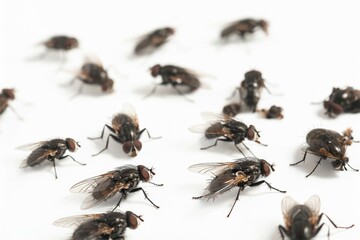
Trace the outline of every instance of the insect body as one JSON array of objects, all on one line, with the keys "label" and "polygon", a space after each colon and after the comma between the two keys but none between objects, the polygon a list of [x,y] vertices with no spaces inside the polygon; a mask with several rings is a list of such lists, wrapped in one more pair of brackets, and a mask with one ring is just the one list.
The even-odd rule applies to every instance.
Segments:
[{"label": "insect body", "polygon": [[353,170],[358,171],[357,169],[352,168],[349,164],[349,159],[345,155],[347,146],[351,144],[353,140],[350,129],[347,129],[343,135],[341,135],[337,132],[332,130],[319,128],[311,130],[306,137],[306,141],[310,147],[307,147],[304,155],[302,160],[289,165],[293,166],[305,161],[306,155],[308,151],[320,156],[319,160],[314,168],[306,177],[310,176],[315,170],[323,159],[329,158],[333,159],[332,165],[335,170],[346,170],[346,164]]},{"label": "insect body", "polygon": [[79,45],[79,43],[77,39],[76,38],[67,36],[61,36],[63,35],[59,36],[56,36],[52,37],[44,42],[45,47],[49,49],[56,50],[68,51],[77,48]]},{"label": "insect body", "polygon": [[2,114],[9,106],[9,100],[14,100],[15,98],[14,89],[2,89],[1,93],[0,94],[0,114]]},{"label": "insect body", "polygon": [[246,139],[250,140],[262,145],[267,146],[264,144],[260,143],[259,139],[260,137],[259,133],[253,125],[249,125],[249,126],[244,123],[237,120],[226,115],[219,115],[211,113],[202,113],[204,118],[210,119],[209,124],[201,125],[196,125],[190,128],[190,131],[204,133],[206,139],[216,139],[214,144],[206,147],[201,148],[202,150],[210,148],[216,146],[218,141],[233,142],[236,148],[245,156],[245,155],[237,145],[241,143],[247,150],[251,152],[249,148],[242,142]]},{"label": "insect body", "polygon": [[101,86],[103,92],[111,92],[113,89],[113,85],[114,81],[110,78],[109,77],[107,72],[103,67],[101,64],[89,62],[83,65],[80,72],[80,73],[75,77],[84,83],[86,84],[93,85],[97,85]]},{"label": "insect body", "polygon": [[142,191],[145,197],[155,208],[160,208],[152,202],[148,197],[146,193],[142,187],[137,187],[140,181],[152,183],[154,185],[158,186],[162,186],[162,184],[155,184],[150,181],[155,174],[153,170],[141,165],[136,166],[132,165],[125,165],[114,170],[97,176],[86,179],[77,183],[71,187],[70,191],[74,193],[89,193],[88,197],[84,201],[81,206],[82,209],[87,209],[107,200],[112,197],[117,193],[121,193],[121,196],[113,211],[120,205],[122,199],[126,197],[130,193],[138,191]]},{"label": "insect body", "polygon": [[142,149],[142,144],[139,139],[144,131],[147,131],[149,138],[151,138],[150,134],[145,128],[141,130],[139,128],[139,122],[136,114],[134,110],[131,105],[125,105],[124,110],[120,113],[116,114],[112,119],[111,126],[107,124],[104,125],[102,132],[100,137],[92,138],[88,138],[93,140],[96,139],[102,139],[104,135],[105,127],[109,129],[113,134],[109,134],[107,138],[106,144],[104,149],[97,153],[92,156],[96,156],[108,148],[109,141],[110,137],[116,141],[123,144],[123,151],[130,156],[133,157],[137,156],[138,152]]},{"label": "insect body", "polygon": [[136,45],[134,51],[135,54],[140,55],[147,53],[149,53],[153,51],[161,46],[166,43],[170,36],[172,36],[175,32],[174,28],[166,27],[165,28],[161,28],[154,31],[144,36]]},{"label": "insect body", "polygon": [[260,29],[264,31],[266,34],[268,31],[268,22],[264,20],[257,20],[249,18],[247,19],[243,19],[236,22],[228,26],[221,31],[221,37],[223,38],[227,38],[232,35],[240,35],[241,38],[244,38],[246,34],[252,34],[256,31]]},{"label": "insect body", "polygon": [[332,92],[329,97],[328,100],[323,101],[323,105],[326,110],[325,114],[329,115],[331,117],[335,117],[342,113],[359,113],[360,111],[360,90],[357,90],[351,87],[348,87],[344,89],[337,88],[333,88]]},{"label": "insect body", "polygon": [[112,212],[95,214],[91,214],[72,216],[59,219],[54,222],[54,225],[64,227],[72,227],[77,226],[73,234],[71,240],[97,239],[108,240],[112,239],[117,240],[125,240],[124,235],[127,228],[135,229],[139,226],[139,222],[144,220],[139,216],[130,211],[126,211],[125,213],[119,212]]},{"label": "insect body", "polygon": [[55,164],[56,159],[60,160],[69,157],[74,161],[82,165],[86,165],[85,164],[78,162],[70,155],[64,155],[67,150],[71,152],[76,151],[77,147],[81,147],[74,139],[70,138],[65,139],[53,139],[49,141],[43,141],[32,144],[23,145],[18,147],[18,149],[22,149],[24,150],[31,149],[32,151],[30,155],[26,159],[21,162],[20,168],[33,167],[42,163],[43,161],[47,160],[52,161],[55,173],[55,178],[57,178],[57,174]]},{"label": "insect body", "polygon": [[193,171],[213,176],[213,178],[208,185],[204,194],[198,197],[193,197],[193,199],[199,199],[204,197],[209,199],[214,198],[223,193],[237,187],[239,187],[236,198],[227,217],[229,217],[239,197],[241,191],[248,187],[254,187],[264,183],[271,189],[284,193],[286,192],[273,187],[269,183],[264,180],[258,181],[259,177],[267,177],[274,170],[273,166],[264,160],[251,157],[243,158],[233,162],[215,163],[202,163],[193,165],[188,168]]},{"label": "insect body", "polygon": [[283,109],[284,108],[274,105],[273,105],[268,109],[263,109],[259,111],[260,113],[264,114],[264,116],[268,119],[282,119],[284,117],[282,113]]},{"label": "insect body", "polygon": [[171,65],[167,65],[163,66],[156,64],[150,70],[153,77],[161,76],[162,82],[154,87],[154,89],[147,95],[149,95],[155,92],[158,85],[170,85],[181,95],[185,94],[177,88],[181,86],[188,88],[189,93],[190,92],[194,91],[200,87],[200,82],[197,75],[189,70],[179,67]]},{"label": "insect body", "polygon": [[[312,195],[306,203],[302,204],[296,203],[294,199],[288,196],[284,197],[283,201],[281,206],[285,223],[285,227],[279,225],[279,229],[282,239],[284,239],[284,234],[292,240],[308,240],[314,238],[320,231],[324,224],[325,223],[319,224],[323,215],[325,215],[335,228],[343,228],[347,229],[353,227],[354,225],[347,227],[342,227],[338,226],[325,214],[320,212],[320,198],[316,195]],[[330,233],[328,230],[328,238]]]}]

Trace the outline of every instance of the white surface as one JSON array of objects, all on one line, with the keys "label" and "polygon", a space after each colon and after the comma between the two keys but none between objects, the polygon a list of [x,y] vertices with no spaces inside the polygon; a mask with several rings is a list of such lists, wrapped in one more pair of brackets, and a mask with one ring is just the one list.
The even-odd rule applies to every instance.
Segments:
[{"label": "white surface", "polygon": [[[10,103],[23,118],[20,122],[10,109],[0,117],[0,179],[3,187],[0,207],[2,215],[1,239],[67,239],[74,230],[53,226],[52,222],[58,218],[79,214],[103,212],[113,208],[111,201],[85,211],[79,209],[85,195],[70,194],[69,188],[80,180],[103,173],[125,164],[141,164],[155,168],[154,183],[164,183],[163,187],[141,184],[160,209],[156,210],[138,193],[131,194],[121,205],[121,211],[129,210],[142,215],[145,221],[135,230],[127,230],[126,239],[174,239],[280,239],[278,225],[283,223],[280,205],[284,194],[269,190],[265,185],[243,191],[230,217],[226,218],[237,191],[225,194],[214,201],[192,200],[193,196],[201,195],[209,177],[187,171],[188,166],[196,163],[230,161],[241,156],[231,144],[220,143],[218,147],[204,151],[198,150],[203,143],[200,135],[187,131],[190,126],[204,122],[200,115],[202,111],[220,112],[234,88],[239,85],[246,71],[256,69],[262,72],[272,92],[282,95],[263,93],[258,107],[263,108],[276,104],[283,107],[285,118],[281,120],[267,120],[251,113],[239,115],[239,119],[261,131],[261,140],[268,148],[245,142],[257,156],[276,164],[275,171],[266,180],[301,203],[314,194],[318,194],[322,202],[321,210],[327,214],[340,226],[355,224],[354,228],[345,231],[334,229],[327,220],[323,219],[330,227],[332,239],[358,239],[360,222],[359,206],[360,192],[358,185],[360,173],[352,171],[336,172],[331,169],[330,161],[325,161],[311,177],[305,178],[318,158],[309,157],[305,165],[289,167],[290,163],[301,160],[306,133],[313,128],[321,127],[342,131],[348,127],[353,127],[355,139],[360,139],[359,115],[344,114],[335,119],[329,119],[323,113],[322,105],[310,105],[322,100],[330,94],[332,87],[359,86],[359,16],[356,1],[297,1],[219,1],[212,3],[188,1],[39,1],[0,1],[0,64],[1,68],[0,88],[13,87],[17,90],[17,99]],[[109,149],[97,157],[90,157],[104,147],[105,141],[91,141],[86,137],[99,135],[104,124],[109,122],[113,114],[120,111],[124,102],[130,102],[136,110],[142,127],[146,127],[153,136],[162,136],[157,140],[150,140],[143,134],[143,149],[136,158],[131,159],[123,153],[121,144],[110,141]],[[80,142],[82,148],[72,155],[79,161],[86,162],[87,166],[81,166],[68,159],[57,162],[58,180],[54,179],[52,165],[47,162],[34,169],[18,169],[19,164],[29,153],[15,150],[17,146],[57,137],[71,137]],[[148,68],[157,63],[177,65],[190,68],[203,74],[202,80],[211,89],[200,89],[189,96],[195,103],[190,103],[167,87],[159,87],[157,93],[146,99],[142,99],[153,87],[154,79],[149,75]],[[108,68],[115,82],[115,93],[104,96],[97,88],[85,87],[83,95],[70,99],[80,86],[63,87],[81,65],[83,54],[95,56]],[[259,32],[249,42],[234,42],[221,46],[218,41],[219,31],[229,22],[246,17],[263,18],[270,22],[268,37]],[[73,35],[79,39],[82,50],[71,52],[62,68],[67,71],[59,70],[59,59],[51,56],[42,60],[28,61],[43,50],[37,43],[57,34]],[[147,57],[135,58],[130,56],[138,36],[161,26],[173,26],[176,30],[174,37],[159,51]],[[354,144],[347,151],[353,168],[360,168],[360,144]],[[326,226],[316,239],[326,239]]]}]

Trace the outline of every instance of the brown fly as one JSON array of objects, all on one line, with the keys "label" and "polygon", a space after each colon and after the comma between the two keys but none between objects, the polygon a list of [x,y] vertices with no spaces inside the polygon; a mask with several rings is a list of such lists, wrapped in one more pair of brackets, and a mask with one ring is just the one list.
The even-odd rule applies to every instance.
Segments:
[{"label": "brown fly", "polygon": [[77,183],[70,188],[70,191],[74,193],[87,193],[89,194],[81,205],[81,209],[87,209],[95,206],[102,202],[106,201],[114,196],[118,193],[120,193],[120,198],[113,210],[113,211],[119,206],[121,202],[128,194],[133,192],[142,191],[145,197],[155,208],[160,208],[150,200],[142,187],[138,187],[138,185],[141,181],[144,182],[150,183],[156,186],[162,186],[162,184],[157,184],[150,182],[150,181],[155,174],[152,168],[148,168],[142,165],[134,166],[136,165],[124,165],[126,166],[119,167],[112,171],[93,177],[84,180]]},{"label": "brown fly", "polygon": [[243,143],[245,139],[255,142],[264,146],[267,146],[259,141],[260,136],[259,133],[253,125],[248,125],[234,118],[224,115],[212,113],[202,113],[202,116],[209,122],[205,124],[195,125],[189,128],[190,131],[204,134],[206,139],[216,139],[214,144],[206,147],[202,147],[201,150],[207,149],[213,147],[217,145],[218,141],[228,142],[232,142],[241,154],[245,155],[242,151],[237,145],[241,143],[250,153],[254,156],[250,149]]},{"label": "brown fly", "polygon": [[275,105],[273,105],[268,109],[261,109],[259,112],[264,115],[265,118],[270,119],[283,119],[283,113],[282,115],[283,108]]},{"label": "brown fly", "polygon": [[142,148],[142,144],[139,139],[145,130],[150,138],[156,139],[160,137],[152,138],[146,128],[140,130],[139,125],[139,121],[136,114],[134,108],[129,104],[125,104],[121,113],[118,113],[112,118],[111,125],[105,124],[100,137],[88,138],[92,140],[98,139],[102,139],[104,136],[105,128],[109,129],[112,133],[109,134],[107,138],[105,147],[99,152],[91,156],[95,156],[106,150],[108,147],[110,137],[119,143],[123,144],[123,151],[131,157],[135,157]]},{"label": "brown fly", "polygon": [[232,35],[237,35],[244,39],[247,34],[252,34],[256,31],[261,30],[265,32],[267,35],[268,31],[268,22],[262,19],[258,20],[250,18],[246,18],[248,19],[243,19],[235,22],[224,28],[221,32],[221,38],[227,38],[231,36]]},{"label": "brown fly", "polygon": [[21,162],[20,168],[33,167],[39,165],[46,160],[52,162],[54,168],[55,174],[55,178],[57,178],[57,174],[55,165],[55,160],[60,160],[69,157],[77,163],[81,165],[86,165],[77,161],[70,155],[65,155],[65,153],[68,149],[71,152],[75,152],[80,145],[74,139],[70,138],[64,139],[54,139],[47,141],[43,141],[31,144],[28,144],[17,147],[17,149],[24,150],[33,150],[28,157]]},{"label": "brown fly", "polygon": [[143,55],[149,53],[151,53],[157,49],[161,46],[165,44],[168,40],[175,32],[174,28],[169,27],[165,27],[163,28],[157,29],[147,34],[137,43],[135,47],[134,52],[136,55]]},{"label": "brown fly", "polygon": [[312,130],[307,134],[306,139],[307,144],[310,145],[306,149],[302,160],[289,165],[293,166],[305,161],[306,156],[308,151],[321,157],[314,168],[306,177],[310,176],[320,164],[322,160],[329,158],[333,159],[332,166],[334,170],[347,170],[346,165],[356,171],[360,170],[352,168],[349,164],[349,159],[346,155],[346,148],[354,142],[352,135],[352,129],[347,129],[342,135],[335,131],[321,128],[317,128]]},{"label": "brown fly", "polygon": [[125,213],[121,212],[111,212],[95,214],[88,214],[66,217],[56,220],[53,224],[57,226],[64,227],[75,227],[71,240],[99,239],[106,240],[114,239],[119,240],[123,240],[125,239],[124,235],[127,228],[136,229],[140,222],[144,222],[141,216],[137,215],[130,211],[126,211]]},{"label": "brown fly", "polygon": [[152,91],[146,96],[153,94],[156,90],[157,86],[162,85],[171,85],[181,96],[185,93],[178,88],[183,87],[187,88],[187,92],[192,92],[198,89],[201,85],[197,74],[188,69],[172,65],[168,65],[162,66],[157,64],[150,68],[151,74],[154,77],[160,76],[162,81],[154,87]]},{"label": "brown fly", "polygon": [[282,193],[286,193],[286,192],[273,187],[265,180],[257,181],[261,177],[266,177],[270,175],[271,171],[275,171],[272,164],[270,164],[265,160],[252,157],[247,157],[231,162],[202,163],[193,165],[189,167],[189,170],[210,175],[213,177],[206,189],[204,194],[197,197],[193,197],[193,199],[208,198],[208,199],[213,198],[214,199],[218,196],[236,187],[239,188],[234,202],[227,217],[229,217],[239,197],[241,191],[248,187],[253,187],[258,186],[264,183],[271,189],[275,190]]},{"label": "brown fly", "polygon": [[[347,227],[342,227],[338,226],[324,213],[320,213],[320,198],[316,195],[314,195],[309,198],[309,200],[303,204],[298,204],[294,199],[289,196],[284,197],[281,206],[285,224],[285,227],[280,225],[278,227],[281,235],[281,239],[285,239],[285,235],[292,240],[309,240],[314,238],[320,231],[325,223],[320,223],[322,216],[325,215],[325,216],[335,228],[339,228],[348,229],[353,227],[354,225]],[[330,235],[330,229],[328,229],[328,239]]]}]

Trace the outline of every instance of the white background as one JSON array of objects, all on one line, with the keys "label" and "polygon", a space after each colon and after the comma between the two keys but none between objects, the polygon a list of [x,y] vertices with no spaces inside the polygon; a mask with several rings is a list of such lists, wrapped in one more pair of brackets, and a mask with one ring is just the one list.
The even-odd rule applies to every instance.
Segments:
[{"label": "white background", "polygon": [[[333,172],[329,161],[324,161],[312,176],[305,178],[314,166],[317,157],[309,156],[304,165],[289,167],[290,163],[301,160],[307,132],[316,127],[329,128],[340,132],[349,127],[353,127],[355,139],[360,139],[359,115],[344,114],[335,119],[328,119],[321,104],[315,105],[310,103],[323,101],[330,93],[333,87],[359,86],[359,15],[356,1],[221,1],[167,1],[163,0],[141,1],[69,1],[27,1],[0,1],[0,88],[16,88],[17,99],[9,103],[24,120],[19,120],[10,109],[0,117],[0,160],[2,239],[68,239],[74,229],[53,226],[52,222],[61,217],[102,212],[111,210],[117,198],[88,210],[80,210],[80,205],[86,195],[69,193],[69,188],[78,181],[103,173],[125,164],[141,164],[155,168],[154,183],[164,183],[163,187],[141,184],[160,209],[155,209],[145,200],[140,192],[132,194],[121,204],[121,211],[130,210],[143,216],[144,222],[135,230],[127,230],[126,239],[216,239],[280,239],[278,225],[283,223],[280,204],[284,194],[269,190],[266,185],[243,190],[230,218],[225,218],[235,198],[236,190],[221,196],[214,201],[192,200],[193,196],[201,195],[209,177],[186,170],[190,165],[203,162],[223,162],[242,157],[232,144],[221,143],[215,148],[204,151],[198,150],[210,142],[201,141],[201,135],[187,131],[190,126],[204,122],[200,115],[203,111],[220,112],[234,88],[239,85],[245,72],[254,69],[261,71],[272,94],[263,92],[258,108],[267,108],[274,104],[283,106],[285,118],[281,120],[267,120],[257,114],[245,113],[237,117],[246,124],[253,124],[261,133],[261,140],[269,146],[263,147],[251,142],[245,142],[257,156],[275,164],[275,171],[266,180],[301,203],[316,193],[322,200],[321,211],[327,214],[340,226],[355,224],[354,228],[345,231],[336,229],[324,218],[331,231],[331,239],[357,239],[360,235],[359,189],[360,172]],[[120,111],[124,102],[130,102],[137,112],[141,128],[146,127],[153,136],[162,136],[157,140],[150,140],[145,133],[142,137],[143,148],[137,157],[131,159],[123,153],[121,144],[110,141],[109,149],[96,157],[90,156],[103,148],[105,141],[91,141],[86,138],[99,135],[104,124],[110,122],[112,115]],[[80,166],[69,158],[57,162],[58,177],[55,181],[52,165],[48,162],[31,169],[19,169],[19,164],[30,153],[16,150],[16,146],[58,137],[73,137],[83,146],[71,156],[88,165]],[[192,69],[202,74],[201,81],[207,86],[189,95],[193,103],[186,100],[169,87],[159,87],[156,93],[148,98],[143,98],[153,87],[155,81],[147,70],[156,63],[173,64]],[[115,82],[115,92],[109,95],[103,94],[98,88],[86,86],[82,95],[72,98],[81,82],[65,87],[84,61],[84,55],[98,58],[108,70]],[[259,32],[248,41],[233,41],[224,45],[219,42],[219,32],[228,23],[245,17],[262,18],[269,22],[269,36]],[[141,35],[165,25],[176,28],[175,36],[155,54],[135,59],[131,54],[134,45]],[[43,59],[35,58],[45,50],[37,44],[58,33],[74,36],[80,41],[80,50],[70,51],[61,67],[59,55],[50,55]],[[346,152],[353,168],[360,168],[360,147],[354,143]],[[326,239],[326,225],[316,239]]]}]

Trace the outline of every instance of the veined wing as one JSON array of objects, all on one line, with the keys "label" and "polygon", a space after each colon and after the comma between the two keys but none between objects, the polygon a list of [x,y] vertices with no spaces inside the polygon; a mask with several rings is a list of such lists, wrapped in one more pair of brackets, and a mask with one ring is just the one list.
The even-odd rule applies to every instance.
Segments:
[{"label": "veined wing", "polygon": [[82,215],[78,215],[61,218],[53,222],[53,223],[55,226],[66,227],[76,227],[83,223],[84,222],[91,220],[97,219],[103,216],[105,214],[86,214]]},{"label": "veined wing", "polygon": [[192,165],[188,168],[190,171],[208,175],[215,176],[228,169],[234,168],[235,164],[234,162],[216,162],[212,163],[208,162],[210,163],[201,163]]}]

